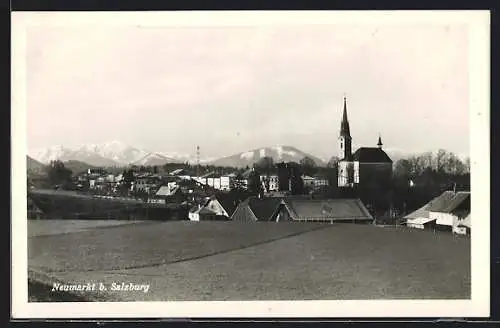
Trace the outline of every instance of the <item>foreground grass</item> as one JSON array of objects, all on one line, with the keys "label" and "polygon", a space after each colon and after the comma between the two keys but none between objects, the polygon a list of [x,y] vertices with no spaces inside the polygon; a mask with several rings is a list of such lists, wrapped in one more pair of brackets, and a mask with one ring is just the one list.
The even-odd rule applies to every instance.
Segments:
[{"label": "foreground grass", "polygon": [[38,220],[28,220],[27,231],[28,229],[28,237],[46,236],[67,233],[79,232],[97,228],[119,226],[127,224],[137,223],[142,221],[130,221],[108,220]]},{"label": "foreground grass", "polygon": [[446,233],[348,224],[323,225],[274,223],[244,224],[221,222],[170,222],[147,225],[127,226],[40,238],[30,238],[30,269],[43,264],[48,275],[67,282],[140,283],[150,284],[149,292],[107,292],[108,299],[119,301],[245,300],[354,299],[470,299],[470,239]]},{"label": "foreground grass", "polygon": [[292,223],[260,225],[229,222],[200,222],[179,221],[175,222],[152,222],[148,224],[130,225],[118,227],[111,229],[95,229],[71,233],[48,236],[31,237],[28,241],[28,261],[30,267],[36,267],[50,272],[65,271],[97,271],[154,266],[181,261],[194,259],[219,253],[234,250],[329,226],[325,224]]}]

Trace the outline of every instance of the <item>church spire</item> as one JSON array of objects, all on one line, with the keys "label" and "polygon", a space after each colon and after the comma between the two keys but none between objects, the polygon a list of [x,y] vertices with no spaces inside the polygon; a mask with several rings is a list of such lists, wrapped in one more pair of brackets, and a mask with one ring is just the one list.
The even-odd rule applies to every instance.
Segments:
[{"label": "church spire", "polygon": [[346,98],[344,95],[344,100],[343,115],[341,125],[340,135],[346,137],[350,137],[350,128],[348,119],[347,114]]},{"label": "church spire", "polygon": [[379,149],[380,148],[381,149],[383,144],[382,143],[381,136],[379,133],[378,141],[377,145]]}]

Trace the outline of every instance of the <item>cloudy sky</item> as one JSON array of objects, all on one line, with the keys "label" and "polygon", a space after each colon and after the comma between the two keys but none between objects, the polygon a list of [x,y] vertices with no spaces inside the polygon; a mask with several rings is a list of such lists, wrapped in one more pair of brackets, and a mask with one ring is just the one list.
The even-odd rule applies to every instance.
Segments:
[{"label": "cloudy sky", "polygon": [[291,145],[310,153],[328,158],[336,153],[343,98],[345,93],[354,146],[375,146],[379,132],[386,147],[411,152],[427,151],[442,148],[461,154],[469,154],[469,131],[467,30],[459,24],[351,25],[344,24],[271,26],[169,27],[131,26],[40,26],[29,28],[26,35],[27,67],[27,111],[28,149],[36,149],[56,145],[72,146],[118,140],[134,146],[156,151],[194,153],[196,145],[200,145],[202,156],[223,156],[264,146]]}]

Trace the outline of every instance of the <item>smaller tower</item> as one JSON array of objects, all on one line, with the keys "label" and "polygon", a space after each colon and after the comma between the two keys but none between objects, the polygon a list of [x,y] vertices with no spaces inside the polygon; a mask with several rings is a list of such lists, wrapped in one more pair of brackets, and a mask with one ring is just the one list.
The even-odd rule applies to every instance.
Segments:
[{"label": "smaller tower", "polygon": [[378,141],[377,145],[379,149],[382,149],[383,144],[381,139],[381,135],[379,133]]}]

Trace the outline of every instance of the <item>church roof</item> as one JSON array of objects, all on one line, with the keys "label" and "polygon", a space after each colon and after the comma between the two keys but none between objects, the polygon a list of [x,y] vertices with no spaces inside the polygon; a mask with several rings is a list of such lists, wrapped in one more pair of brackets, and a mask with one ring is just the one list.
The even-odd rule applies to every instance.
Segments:
[{"label": "church roof", "polygon": [[346,98],[344,96],[343,118],[342,116],[340,135],[343,136],[350,137],[350,128],[348,119],[347,114],[346,102]]},{"label": "church roof", "polygon": [[353,160],[355,161],[367,163],[392,163],[392,161],[388,155],[380,148],[374,147],[360,147],[353,155]]}]

